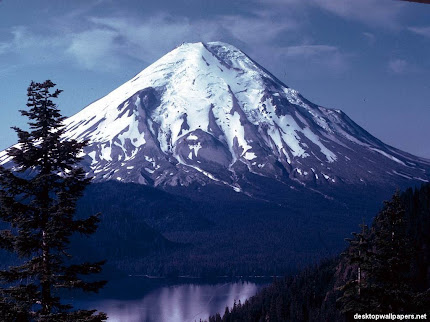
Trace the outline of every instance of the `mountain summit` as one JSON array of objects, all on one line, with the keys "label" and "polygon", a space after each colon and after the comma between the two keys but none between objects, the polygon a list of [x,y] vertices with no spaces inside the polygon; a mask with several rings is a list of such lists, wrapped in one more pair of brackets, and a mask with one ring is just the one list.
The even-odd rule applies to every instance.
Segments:
[{"label": "mountain summit", "polygon": [[172,186],[186,186],[196,182],[203,185],[213,183],[229,187],[237,192],[246,191],[256,176],[270,178],[287,184],[317,187],[322,185],[353,184],[396,184],[407,181],[428,181],[430,177],[430,161],[413,156],[382,143],[351,120],[342,111],[325,108],[309,102],[295,90],[288,87],[241,51],[227,43],[212,42],[208,43],[186,43],[174,49],[121,86],[66,120],[67,137],[75,139],[87,139],[91,142],[85,153],[84,165],[90,175],[97,181],[115,180],[161,187]]}]

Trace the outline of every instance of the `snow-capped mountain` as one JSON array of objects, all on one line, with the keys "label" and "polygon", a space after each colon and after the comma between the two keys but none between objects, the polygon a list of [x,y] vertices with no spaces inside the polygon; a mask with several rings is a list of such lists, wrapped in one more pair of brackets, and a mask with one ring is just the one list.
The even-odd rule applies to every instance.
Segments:
[{"label": "snow-capped mountain", "polygon": [[346,184],[384,184],[390,181],[393,185],[405,181],[428,181],[430,177],[430,160],[419,158],[382,143],[351,120],[342,111],[325,108],[309,102],[295,90],[288,87],[234,46],[219,42],[205,43],[186,43],[176,48],[138,74],[134,78],[66,120],[67,138],[88,139],[90,144],[85,151],[84,167],[96,181],[115,180],[158,186],[186,186],[194,182],[202,184],[214,183],[244,192],[254,174],[293,185],[297,183],[307,186]]},{"label": "snow-capped mountain", "polygon": [[[383,143],[364,130],[340,111],[322,107],[308,101],[295,90],[288,87],[238,49],[225,43],[205,43],[183,44],[164,56],[123,85],[66,120],[65,139],[90,140],[83,153],[83,166],[96,183],[89,186],[80,202],[79,211],[104,214],[99,233],[90,247],[86,244],[78,250],[103,256],[118,269],[139,274],[195,274],[197,268],[200,273],[221,275],[258,273],[262,275],[277,274],[283,271],[294,271],[297,267],[336,253],[345,247],[343,238],[356,228],[358,222],[372,218],[385,199],[397,188],[405,188],[430,180],[430,161],[405,153]],[[1,151],[0,163],[11,167],[6,151]],[[151,250],[153,255],[143,258]],[[104,245],[101,255],[99,245]]]}]

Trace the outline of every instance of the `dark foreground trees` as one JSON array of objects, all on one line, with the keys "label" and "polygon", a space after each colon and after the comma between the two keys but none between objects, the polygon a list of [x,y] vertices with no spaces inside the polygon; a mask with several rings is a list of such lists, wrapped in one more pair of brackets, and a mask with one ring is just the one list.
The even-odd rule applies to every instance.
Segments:
[{"label": "dark foreground trees", "polygon": [[73,310],[72,305],[63,303],[60,298],[64,289],[80,289],[88,292],[97,292],[107,282],[103,281],[86,281],[83,276],[100,272],[103,262],[86,263],[75,263],[68,251],[71,236],[75,233],[90,235],[96,231],[100,216],[96,215],[80,220],[75,218],[76,203],[90,181],[85,175],[84,171],[77,165],[80,160],[79,154],[86,143],[73,140],[62,140],[64,129],[62,123],[64,119],[53,101],[62,91],[57,89],[51,92],[55,85],[49,79],[43,83],[31,83],[28,89],[28,110],[21,110],[21,114],[29,119],[29,132],[15,127],[19,140],[17,145],[7,150],[14,167],[10,170],[0,166],[0,219],[7,224],[9,229],[0,231],[0,247],[18,255],[17,265],[0,272],[0,315],[2,321],[103,321],[107,316],[103,313],[95,314],[96,310]]},{"label": "dark foreground trees", "polygon": [[344,261],[353,268],[353,272],[344,285],[340,287],[341,295],[338,300],[341,310],[352,321],[354,313],[384,313],[388,312],[403,313],[417,312],[424,313],[429,304],[428,291],[424,286],[429,283],[428,279],[422,279],[423,284],[419,287],[412,282],[417,278],[415,269],[422,256],[428,256],[428,245],[422,244],[418,241],[422,236],[412,234],[409,229],[416,225],[421,225],[430,215],[429,209],[423,212],[423,220],[421,224],[417,222],[412,223],[412,217],[417,214],[410,210],[406,213],[407,203],[407,194],[402,198],[399,192],[396,192],[390,200],[385,202],[382,210],[376,217],[370,230],[363,230],[361,234],[355,234],[355,238],[351,240],[348,250],[344,255]]}]

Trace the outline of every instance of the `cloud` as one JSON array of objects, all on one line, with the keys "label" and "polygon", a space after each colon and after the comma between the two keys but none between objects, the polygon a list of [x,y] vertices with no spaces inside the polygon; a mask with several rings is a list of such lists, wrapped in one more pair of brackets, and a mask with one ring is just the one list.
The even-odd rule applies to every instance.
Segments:
[{"label": "cloud", "polygon": [[77,62],[79,64],[85,68],[90,70],[99,67],[113,69],[118,66],[117,62],[119,62],[112,53],[115,40],[118,35],[116,32],[104,29],[95,29],[70,35],[71,41],[70,46],[65,51],[65,53],[73,57]]},{"label": "cloud", "polygon": [[58,50],[65,45],[67,40],[59,35],[41,36],[33,32],[29,28],[22,26],[16,26],[11,29],[10,33],[13,38],[9,41],[0,43],[0,54],[12,54],[15,60],[20,59],[23,63],[42,64],[49,61],[60,61],[62,58],[58,54]]},{"label": "cloud", "polygon": [[420,35],[426,37],[430,38],[430,26],[425,26],[427,27],[409,27],[408,30],[415,33]]},{"label": "cloud", "polygon": [[333,46],[323,45],[302,45],[298,46],[290,46],[286,48],[285,55],[288,56],[298,56],[308,58],[318,56],[322,54],[331,54],[337,52],[337,48]]},{"label": "cloud", "polygon": [[337,46],[323,45],[306,45],[289,46],[284,48],[282,52],[281,57],[287,65],[288,70],[294,70],[296,75],[297,74],[301,75],[300,78],[313,77],[316,75],[326,75],[330,74],[335,75],[341,74],[349,69],[349,55],[344,53]]},{"label": "cloud", "polygon": [[0,54],[2,54],[8,52],[10,49],[10,44],[5,42],[1,42],[0,45]]},{"label": "cloud", "polygon": [[302,27],[298,22],[292,19],[275,20],[268,12],[259,12],[258,17],[236,16],[218,16],[216,20],[192,20],[188,18],[174,18],[166,14],[154,16],[143,22],[139,22],[124,18],[94,17],[88,19],[98,28],[107,28],[116,35],[120,42],[111,42],[112,47],[110,51],[125,54],[141,61],[152,62],[174,48],[182,42],[211,41],[223,41],[231,43],[243,50],[257,61],[261,62],[271,71],[278,71],[280,66],[308,65],[312,67],[312,73],[306,73],[312,77],[321,70],[325,74],[340,74],[349,68],[348,57],[338,47],[321,44],[312,44],[288,46],[280,44],[277,38],[286,38],[290,35],[296,36]]},{"label": "cloud", "polygon": [[0,54],[5,55],[12,55],[17,65],[27,65],[54,64],[66,62],[71,62],[84,69],[93,70],[114,70],[121,62],[121,55],[114,52],[118,49],[114,42],[119,35],[115,32],[107,29],[92,28],[85,31],[80,31],[64,30],[60,28],[52,28],[56,32],[46,33],[37,33],[26,27],[19,26],[11,28],[10,35],[12,36],[10,41],[0,43]]},{"label": "cloud", "polygon": [[374,34],[367,32],[363,32],[362,34],[366,39],[368,41],[369,45],[373,45],[376,41],[376,36]]},{"label": "cloud", "polygon": [[92,17],[88,20],[98,28],[104,28],[115,34],[118,40],[117,42],[111,42],[110,53],[116,52],[145,62],[151,62],[171,50],[184,41],[197,41],[201,39],[210,37],[211,32],[203,32],[193,27],[188,19],[184,18],[175,18],[162,14],[150,18],[142,22],[138,22],[123,18],[97,17]]},{"label": "cloud", "polygon": [[[310,0],[306,1],[300,0],[266,0],[264,7],[266,11],[270,10],[272,14],[280,16],[285,15],[289,17],[293,10],[294,15],[301,14],[307,16],[312,8],[325,11],[347,20],[352,20],[375,27],[400,28],[400,20],[406,6],[406,4],[391,0]],[[257,4],[262,3],[259,1],[253,1]]]},{"label": "cloud", "polygon": [[397,74],[401,74],[405,73],[408,69],[410,69],[407,61],[402,59],[393,59],[388,62],[388,67],[390,71]]},{"label": "cloud", "polygon": [[[109,52],[128,56],[134,59],[148,63],[152,62],[171,50],[183,42],[214,41],[222,41],[234,43],[249,54],[257,56],[262,52],[275,52],[282,49],[274,40],[280,33],[295,30],[299,27],[293,20],[285,21],[273,21],[264,13],[259,12],[259,20],[254,17],[230,16],[217,16],[217,19],[209,20],[196,19],[192,20],[185,17],[175,17],[165,14],[156,15],[142,22],[125,18],[111,17],[94,17],[88,18],[94,28],[105,29],[114,34],[117,41],[110,42],[111,49],[106,48]],[[87,55],[86,51],[78,51],[77,54]]]},{"label": "cloud", "polygon": [[116,71],[126,65],[131,66],[137,62],[139,67],[151,63],[183,42],[212,41],[224,41],[237,46],[272,71],[277,70],[286,63],[310,63],[316,71],[322,68],[325,73],[330,72],[338,73],[347,69],[348,59],[340,49],[326,44],[314,44],[313,39],[305,39],[309,22],[302,16],[304,6],[300,0],[268,0],[268,5],[246,7],[247,14],[220,14],[203,18],[197,17],[173,16],[167,13],[153,13],[147,16],[136,16],[124,15],[118,12],[114,15],[100,15],[87,10],[70,12],[61,17],[56,16],[49,21],[50,29],[38,30],[22,27],[17,27],[11,31],[12,41],[0,43],[0,53],[16,52],[23,62],[33,63],[35,54],[41,62],[49,63],[69,62],[82,69],[106,72]]},{"label": "cloud", "polygon": [[292,19],[286,19],[282,20],[272,19],[269,14],[260,13],[259,17],[247,17],[225,16],[214,22],[217,25],[218,29],[222,28],[234,38],[247,44],[266,43],[271,43],[281,32],[296,31],[299,29],[299,23]]},{"label": "cloud", "polygon": [[10,30],[11,40],[0,43],[0,54],[15,53],[25,63],[34,63],[38,61],[48,63],[55,63],[66,60],[73,62],[82,68],[92,70],[111,70],[130,59],[146,63],[151,63],[183,42],[212,41],[220,40],[241,45],[249,49],[258,47],[258,50],[271,50],[274,45],[272,41],[279,33],[291,30],[297,27],[293,20],[283,21],[272,21],[270,16],[259,12],[259,18],[227,15],[218,16],[214,19],[192,19],[185,17],[174,17],[165,13],[152,16],[142,21],[128,17],[79,17],[80,23],[76,24],[77,17],[73,16],[71,20],[65,21],[55,18],[56,25],[48,31],[36,31],[26,27],[15,27]]},{"label": "cloud", "polygon": [[216,19],[200,19],[194,20],[184,17],[175,17],[165,14],[161,14],[153,16],[143,22],[138,22],[124,18],[91,17],[90,21],[99,26],[110,28],[122,36],[128,43],[144,47],[143,56],[146,52],[153,60],[154,52],[159,55],[160,51],[165,52],[182,42],[222,40],[224,38],[230,38],[246,44],[261,43],[268,43],[281,32],[297,29],[297,24],[292,20],[284,20],[280,21],[272,20],[269,15],[260,12],[258,17],[248,17],[233,15],[216,16]]},{"label": "cloud", "polygon": [[312,0],[311,3],[322,9],[346,19],[352,19],[373,26],[395,27],[398,25],[398,21],[404,7],[404,4],[390,0]]}]

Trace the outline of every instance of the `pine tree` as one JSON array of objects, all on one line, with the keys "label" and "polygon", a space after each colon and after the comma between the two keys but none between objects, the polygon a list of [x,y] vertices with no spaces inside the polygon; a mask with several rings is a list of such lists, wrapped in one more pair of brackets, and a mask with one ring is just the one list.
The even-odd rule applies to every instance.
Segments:
[{"label": "pine tree", "polygon": [[350,244],[344,256],[346,263],[357,270],[345,284],[338,289],[343,293],[337,302],[341,304],[341,312],[346,313],[359,313],[373,312],[377,313],[392,312],[405,312],[412,311],[414,295],[410,286],[410,269],[414,251],[412,244],[407,234],[407,221],[404,204],[398,191],[396,192],[390,201],[386,201],[382,210],[375,218],[371,231],[365,225],[359,234],[354,233],[354,238],[349,240]]},{"label": "pine tree", "polygon": [[345,284],[338,288],[342,293],[342,295],[337,301],[341,306],[341,312],[347,314],[348,317],[350,313],[363,313],[371,311],[373,299],[372,296],[371,287],[368,280],[370,276],[372,268],[373,253],[371,249],[370,238],[370,231],[367,225],[363,224],[360,225],[361,229],[361,233],[352,233],[353,237],[345,240],[349,242],[349,248],[342,254],[346,265],[351,267],[353,270],[351,277]]},{"label": "pine tree", "polygon": [[78,142],[74,140],[63,140],[64,128],[63,123],[64,119],[53,100],[62,92],[57,89],[51,94],[55,84],[48,80],[42,83],[31,82],[28,91],[27,109],[19,112],[28,118],[29,131],[14,127],[19,139],[18,144],[7,150],[13,164],[12,170],[0,166],[0,218],[9,225],[9,229],[0,231],[0,247],[15,253],[19,258],[17,266],[10,266],[8,270],[0,271],[0,281],[3,285],[0,291],[0,314],[5,321],[105,321],[107,316],[103,313],[95,314],[96,310],[73,310],[72,305],[61,302],[59,291],[63,289],[80,289],[87,292],[96,292],[105,285],[105,281],[85,281],[83,276],[100,272],[104,261],[75,264],[68,250],[71,236],[76,233],[89,236],[96,231],[99,221],[99,214],[83,219],[75,219],[75,212],[77,201],[90,181],[78,164],[80,160],[79,154],[87,142]]},{"label": "pine tree", "polygon": [[390,201],[386,201],[383,209],[375,219],[372,228],[374,235],[374,249],[375,255],[374,266],[372,274],[374,289],[378,296],[379,301],[375,309],[380,312],[387,312],[391,311],[402,312],[408,312],[411,303],[412,293],[410,289],[409,273],[410,269],[411,261],[415,251],[410,240],[407,235],[407,225],[404,204],[401,199],[400,193],[396,192]]}]

